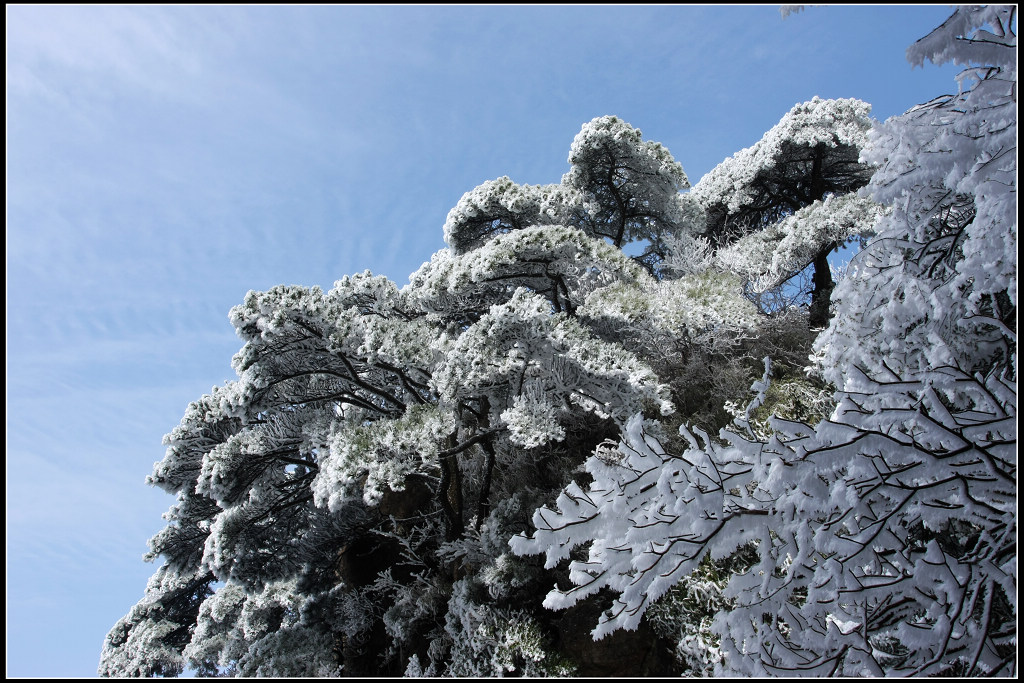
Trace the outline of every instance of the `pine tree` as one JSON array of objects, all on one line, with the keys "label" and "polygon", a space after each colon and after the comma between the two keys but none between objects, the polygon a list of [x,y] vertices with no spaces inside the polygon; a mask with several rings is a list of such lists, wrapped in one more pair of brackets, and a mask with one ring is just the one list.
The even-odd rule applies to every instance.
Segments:
[{"label": "pine tree", "polygon": [[[286,285],[248,294],[229,316],[244,345],[232,361],[238,377],[190,404],[148,481],[177,497],[147,559],[162,560],[141,601],[111,629],[98,671],[117,676],[197,674],[256,676],[417,675],[876,674],[1015,674],[1016,548],[1016,63],[1013,7],[965,8],[910,50],[911,60],[966,60],[965,88],[868,131],[867,105],[854,100],[814,101],[798,106],[758,144],[719,166],[689,194],[687,177],[670,153],[615,116],[586,123],[570,147],[570,169],[558,185],[528,186],[500,177],[466,194],[447,216],[444,248],[401,285],[368,272],[340,279],[330,291]],[[759,310],[748,298],[757,287],[775,287],[852,235],[873,235],[832,297],[835,315],[815,344],[814,378],[802,375],[827,287],[820,286],[811,312]],[[748,401],[751,357],[771,356]],[[714,439],[700,426],[717,427],[735,416],[733,428]]]},{"label": "pine tree", "polygon": [[[590,485],[569,484],[553,506],[534,513],[535,533],[511,540],[516,553],[545,555],[549,568],[568,558],[572,589],[551,591],[544,604],[563,609],[607,588],[619,595],[594,630],[595,637],[638,626],[649,609],[683,622],[680,651],[700,633],[708,656],[696,669],[743,675],[1016,675],[1016,97],[1015,8],[965,7],[907,52],[911,62],[951,60],[967,66],[959,95],[941,97],[888,121],[875,131],[863,155],[879,164],[867,192],[891,208],[835,293],[836,316],[817,342],[817,369],[838,387],[836,410],[815,424],[772,418],[770,435],[756,435],[750,420],[769,398],[772,381],[769,359],[755,396],[720,442],[684,425],[678,441],[657,421],[636,415],[620,441],[597,452],[586,464]],[[675,600],[672,591],[702,582],[709,598],[695,608]],[[585,558],[573,550],[588,547]]]}]

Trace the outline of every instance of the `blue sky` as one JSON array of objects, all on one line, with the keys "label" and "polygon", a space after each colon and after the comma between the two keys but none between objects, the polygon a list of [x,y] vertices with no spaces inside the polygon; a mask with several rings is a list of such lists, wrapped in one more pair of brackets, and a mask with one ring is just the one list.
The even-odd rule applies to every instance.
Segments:
[{"label": "blue sky", "polygon": [[226,315],[251,290],[286,283],[329,287],[342,275],[369,269],[402,283],[440,247],[445,216],[466,190],[501,175],[529,184],[559,182],[574,134],[594,116],[615,113],[670,149],[694,183],[718,162],[758,140],[793,104],[818,97],[860,97],[880,120],[955,88],[953,67],[910,69],[904,50],[950,16],[948,6],[839,6],[808,9],[783,20],[776,6],[465,6],[147,7],[7,6],[7,674],[11,676],[94,676],[105,632],[140,599],[154,567],[140,560],[173,498],[142,483],[163,452],[161,437],[177,424],[187,404],[233,376],[229,361],[240,346]]}]

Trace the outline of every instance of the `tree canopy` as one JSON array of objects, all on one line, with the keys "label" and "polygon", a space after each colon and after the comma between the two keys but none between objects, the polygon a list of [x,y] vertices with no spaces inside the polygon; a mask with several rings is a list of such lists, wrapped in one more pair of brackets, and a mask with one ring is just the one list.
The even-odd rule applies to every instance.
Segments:
[{"label": "tree canopy", "polygon": [[825,327],[829,318],[829,296],[834,285],[827,260],[828,254],[851,238],[869,233],[877,217],[870,202],[855,195],[870,179],[873,168],[859,159],[871,129],[870,104],[854,99],[823,100],[818,98],[794,106],[759,142],[727,159],[701,179],[693,193],[706,212],[706,231],[715,245],[730,246],[722,255],[732,268],[747,275],[755,292],[775,288],[814,264],[810,321],[812,327]]},{"label": "tree canopy", "polygon": [[[176,497],[146,559],[161,561],[141,601],[109,631],[101,656],[100,675],[354,676],[777,675],[1015,675],[1016,671],[1016,81],[1015,8],[963,8],[908,51],[909,60],[962,63],[961,90],[878,124],[860,100],[812,100],[796,106],[758,143],[723,162],[694,187],[669,151],[614,115],[586,122],[570,147],[569,170],[557,185],[519,185],[504,176],[463,195],[443,225],[447,245],[401,285],[367,272],[342,278],[329,290],[285,285],[249,294],[229,315],[243,345],[232,361],[237,377],[190,404],[148,481]],[[856,236],[866,243],[834,290],[820,273],[829,251]],[[770,306],[764,295],[809,268],[818,272],[813,295]]]}]

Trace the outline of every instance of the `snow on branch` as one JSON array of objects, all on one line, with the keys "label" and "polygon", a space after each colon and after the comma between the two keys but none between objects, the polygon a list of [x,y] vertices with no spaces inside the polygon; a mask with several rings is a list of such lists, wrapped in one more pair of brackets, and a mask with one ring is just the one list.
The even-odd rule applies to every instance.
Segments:
[{"label": "snow on branch", "polygon": [[637,415],[614,452],[604,448],[587,461],[586,470],[594,479],[586,490],[572,483],[555,502],[556,509],[541,508],[534,516],[535,534],[514,537],[509,543],[517,554],[545,554],[548,567],[570,556],[572,549],[589,544],[587,559],[570,561],[568,574],[575,587],[550,592],[544,605],[562,609],[606,587],[620,594],[592,632],[597,639],[619,628],[635,629],[648,606],[674,584],[696,570],[703,558],[722,559],[753,542],[759,559],[746,572],[731,576],[723,595],[736,605],[719,613],[714,623],[729,670],[741,674],[927,675],[943,671],[959,653],[968,653],[967,669],[1003,674],[1014,642],[1012,625],[1016,580],[1016,438],[1014,386],[994,377],[982,382],[963,373],[955,378],[977,394],[1001,394],[1001,399],[956,412],[918,382],[869,382],[868,393],[844,395],[832,419],[812,427],[776,420],[776,435],[767,442],[750,441],[724,431],[727,447],[681,429],[690,446],[672,454],[655,428]]}]

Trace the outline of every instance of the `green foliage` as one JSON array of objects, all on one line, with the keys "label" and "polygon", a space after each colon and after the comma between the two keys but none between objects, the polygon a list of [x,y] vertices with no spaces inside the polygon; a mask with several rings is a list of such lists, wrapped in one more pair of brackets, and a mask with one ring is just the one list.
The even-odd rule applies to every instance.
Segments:
[{"label": "green foliage", "polygon": [[[815,424],[828,418],[834,410],[836,404],[833,396],[836,390],[820,380],[808,375],[802,368],[794,368],[773,362],[771,382],[764,394],[759,406],[750,413],[748,420],[749,426],[756,438],[763,441],[769,440],[774,432],[771,422],[775,418],[808,424]],[[736,402],[726,401],[725,410],[735,417],[741,416],[744,412]]]}]

